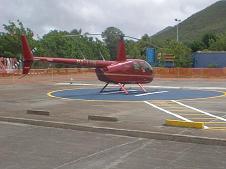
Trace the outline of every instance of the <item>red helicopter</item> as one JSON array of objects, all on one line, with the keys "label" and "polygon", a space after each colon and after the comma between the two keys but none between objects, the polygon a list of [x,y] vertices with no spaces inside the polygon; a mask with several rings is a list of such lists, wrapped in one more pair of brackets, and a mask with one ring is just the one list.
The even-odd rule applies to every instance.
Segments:
[{"label": "red helicopter", "polygon": [[118,84],[121,90],[126,94],[128,94],[126,87],[125,89],[125,84],[138,84],[145,93],[146,91],[142,84],[149,83],[153,80],[153,70],[150,64],[143,60],[137,59],[126,59],[125,43],[123,37],[120,38],[118,46],[118,50],[116,60],[112,61],[98,60],[94,60],[61,58],[41,56],[38,57],[33,55],[29,46],[26,36],[22,34],[21,38],[22,44],[22,50],[24,59],[23,60],[23,74],[28,74],[32,64],[34,60],[35,61],[49,62],[58,63],[73,64],[78,65],[82,67],[87,67],[94,68],[97,76],[99,80],[105,82],[106,84],[100,91],[101,94],[108,85],[110,83]]}]

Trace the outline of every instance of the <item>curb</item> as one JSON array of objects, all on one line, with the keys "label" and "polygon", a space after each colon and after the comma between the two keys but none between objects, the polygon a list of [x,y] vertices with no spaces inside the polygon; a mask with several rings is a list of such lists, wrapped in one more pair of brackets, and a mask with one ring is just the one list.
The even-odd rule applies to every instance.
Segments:
[{"label": "curb", "polygon": [[170,126],[179,127],[194,128],[199,129],[203,129],[204,127],[204,122],[190,122],[178,120],[174,120],[166,119],[165,121],[165,125]]},{"label": "curb", "polygon": [[135,130],[118,129],[114,128],[110,128],[91,126],[87,126],[79,125],[71,123],[58,122],[29,119],[12,117],[8,117],[0,116],[0,121],[9,122],[20,123],[39,126],[48,127],[77,130],[84,131],[101,133],[105,133],[119,135],[126,136],[143,138],[160,140],[164,140],[180,142],[192,143],[201,144],[211,145],[226,146],[226,139],[211,138],[194,136],[184,135],[175,134],[171,134],[156,132],[143,131]]},{"label": "curb", "polygon": [[115,117],[102,116],[94,115],[88,115],[88,120],[99,121],[105,121],[112,122],[116,122],[119,120]]},{"label": "curb", "polygon": [[38,115],[42,115],[49,116],[50,114],[50,112],[42,110],[27,110],[27,114]]}]

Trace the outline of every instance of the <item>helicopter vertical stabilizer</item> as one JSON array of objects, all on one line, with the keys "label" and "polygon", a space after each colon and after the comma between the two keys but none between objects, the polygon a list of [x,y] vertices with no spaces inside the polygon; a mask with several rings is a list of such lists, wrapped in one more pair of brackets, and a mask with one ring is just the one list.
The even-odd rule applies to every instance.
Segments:
[{"label": "helicopter vertical stabilizer", "polygon": [[33,55],[30,48],[25,35],[23,35],[21,36],[22,46],[23,62],[23,74],[28,74],[29,71],[33,62]]},{"label": "helicopter vertical stabilizer", "polygon": [[123,37],[121,37],[120,41],[119,39],[118,51],[116,59],[116,61],[126,61],[126,56],[125,43]]}]

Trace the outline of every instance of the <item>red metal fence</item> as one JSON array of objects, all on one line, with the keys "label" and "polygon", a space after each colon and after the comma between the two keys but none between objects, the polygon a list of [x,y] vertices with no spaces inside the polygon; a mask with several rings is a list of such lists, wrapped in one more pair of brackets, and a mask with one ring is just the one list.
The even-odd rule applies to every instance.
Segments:
[{"label": "red metal fence", "polygon": [[170,78],[226,78],[226,68],[154,68],[155,77]]}]

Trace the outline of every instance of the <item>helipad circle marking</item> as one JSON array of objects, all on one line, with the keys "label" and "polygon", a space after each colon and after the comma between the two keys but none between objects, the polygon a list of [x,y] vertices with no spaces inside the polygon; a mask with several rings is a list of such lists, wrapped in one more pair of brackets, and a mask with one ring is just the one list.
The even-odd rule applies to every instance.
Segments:
[{"label": "helipad circle marking", "polygon": [[200,99],[216,97],[224,96],[224,92],[216,91],[199,90],[183,89],[167,89],[167,93],[165,89],[148,89],[148,94],[146,95],[142,95],[143,92],[139,89],[135,89],[128,90],[129,94],[127,95],[117,89],[107,89],[109,90],[103,93],[99,93],[100,89],[98,88],[93,88],[91,89],[69,89],[54,91],[48,93],[48,96],[53,97],[64,99],[72,100],[76,100],[97,101],[126,101],[124,102],[133,101],[137,102],[141,101],[156,100],[171,100]]}]

